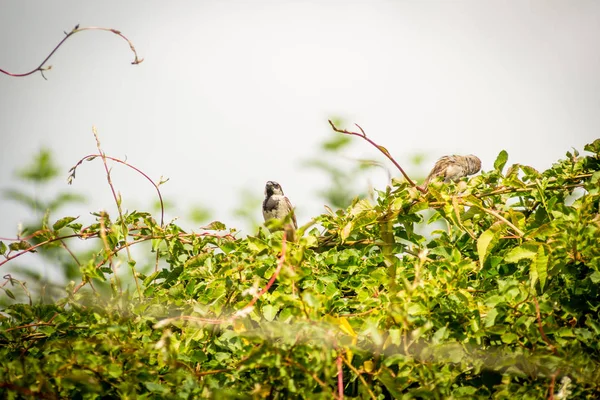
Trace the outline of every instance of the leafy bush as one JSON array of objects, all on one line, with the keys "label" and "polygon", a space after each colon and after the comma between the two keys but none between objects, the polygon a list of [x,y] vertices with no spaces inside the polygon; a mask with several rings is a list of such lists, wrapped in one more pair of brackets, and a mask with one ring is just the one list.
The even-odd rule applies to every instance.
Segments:
[{"label": "leafy bush", "polygon": [[[259,229],[257,235],[239,239],[217,221],[196,232],[185,232],[175,224],[159,222],[147,212],[122,212],[113,220],[105,213],[97,213],[95,223],[85,228],[70,216],[45,224],[28,239],[0,245],[4,263],[40,247],[64,241],[67,235],[96,241],[102,248],[80,264],[81,282],[72,281],[56,302],[34,301],[25,284],[8,277],[1,288],[12,298],[20,289],[30,300],[6,305],[0,318],[0,389],[3,398],[324,398],[345,397],[366,398],[481,399],[600,398],[600,294],[597,287],[600,280],[600,139],[585,147],[587,157],[573,152],[544,172],[517,163],[505,169],[507,154],[501,151],[492,170],[456,184],[433,183],[426,194],[402,180],[377,193],[376,202],[356,199],[349,208],[321,215],[299,230],[299,241],[287,244],[281,232],[270,233]],[[141,242],[151,242],[152,258],[136,262],[129,250]],[[446,227],[424,237],[416,227],[441,220]],[[131,270],[129,281],[115,274],[122,264]],[[101,152],[96,158],[106,163],[110,160]],[[109,292],[95,289],[109,284]]]}]

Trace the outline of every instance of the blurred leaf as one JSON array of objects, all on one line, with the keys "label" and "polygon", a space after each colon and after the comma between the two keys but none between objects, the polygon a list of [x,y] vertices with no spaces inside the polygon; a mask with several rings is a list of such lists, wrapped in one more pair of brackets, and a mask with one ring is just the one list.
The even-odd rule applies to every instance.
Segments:
[{"label": "blurred leaf", "polygon": [[58,176],[58,168],[54,161],[50,150],[46,149],[42,149],[34,159],[32,163],[17,171],[16,175],[20,178],[26,180],[38,183],[45,183]]},{"label": "blurred leaf", "polygon": [[32,210],[37,210],[44,207],[38,204],[38,200],[34,197],[30,196],[23,192],[15,189],[5,189],[3,191],[4,197],[8,199],[13,200],[26,206]]},{"label": "blurred leaf", "polygon": [[321,148],[326,151],[337,151],[343,148],[348,146],[351,142],[351,140],[349,136],[341,134],[337,134],[330,139],[325,141],[321,144]]},{"label": "blurred leaf", "polygon": [[192,208],[189,215],[190,219],[195,223],[202,223],[212,218],[212,212],[207,208],[200,206],[197,205]]}]

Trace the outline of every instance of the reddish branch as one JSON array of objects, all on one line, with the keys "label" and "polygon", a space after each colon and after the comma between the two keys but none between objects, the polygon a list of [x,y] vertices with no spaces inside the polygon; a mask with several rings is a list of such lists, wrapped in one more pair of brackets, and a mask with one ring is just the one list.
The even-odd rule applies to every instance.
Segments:
[{"label": "reddish branch", "polygon": [[533,297],[536,313],[537,322],[539,331],[543,339],[550,348],[552,352],[556,355],[557,351],[555,347],[550,341],[546,335],[543,329],[539,304],[537,298]]},{"label": "reddish branch", "polygon": [[275,271],[266,286],[257,294],[254,297],[241,311],[248,309],[253,306],[260,297],[269,290],[277,278],[280,272],[285,261],[286,243],[286,237],[285,233],[282,237],[282,245],[281,254],[278,261],[276,270]]},{"label": "reddish branch", "polygon": [[554,394],[556,379],[560,372],[560,370],[557,370],[551,377],[551,379],[548,392],[549,392],[548,399],[549,400],[554,400]]},{"label": "reddish branch", "polygon": [[152,179],[142,171],[136,167],[122,160],[102,154],[92,154],[84,157],[77,162],[69,171],[71,173],[68,178],[68,182],[70,185],[75,178],[76,169],[85,161],[91,161],[98,157],[116,162],[124,165],[134,170],[140,174],[150,182],[154,187],[158,195],[161,209],[161,227],[163,227],[164,221],[164,205],[161,193],[159,187],[160,184],[164,183],[164,181],[159,182],[159,184],[154,183]]},{"label": "reddish branch", "polygon": [[0,261],[0,266],[1,266],[11,260],[45,245],[56,241],[60,241],[64,239],[72,238],[73,237],[86,238],[97,235],[97,233],[87,233],[83,234],[80,233],[76,234],[69,235],[53,238],[36,244],[13,255],[6,256],[5,260]]},{"label": "reddish branch", "polygon": [[55,317],[59,315],[60,314],[56,313],[46,322],[41,322],[28,324],[14,327],[6,329],[2,332],[8,332],[14,330],[23,329],[32,327],[43,326],[51,326],[56,325],[51,321],[53,321]]},{"label": "reddish branch", "polygon": [[408,181],[410,185],[416,188],[423,193],[425,193],[426,189],[421,188],[413,181],[412,181],[399,164],[392,156],[386,148],[380,145],[379,145],[369,138],[367,136],[363,129],[358,124],[354,124],[360,129],[360,133],[341,129],[337,128],[331,120],[328,121],[334,131],[344,134],[357,136],[362,138],[378,149],[382,153],[391,161],[402,174],[407,181]]},{"label": "reddish branch", "polygon": [[140,63],[144,60],[139,58],[132,42],[119,31],[111,28],[95,27],[85,27],[81,28],[77,25],[68,33],[64,32],[66,36],[60,41],[45,59],[41,62],[39,66],[29,72],[18,74],[9,72],[0,68],[0,72],[13,77],[25,77],[39,71],[45,80],[44,71],[50,70],[52,66],[44,67],[44,66],[57,50],[62,46],[64,42],[76,33],[88,30],[96,30],[110,32],[120,37],[126,41],[134,54],[134,60],[131,64],[135,65]]},{"label": "reddish branch", "polygon": [[343,380],[342,359],[342,351],[338,352],[337,360],[336,360],[338,375],[337,373],[338,383],[338,399],[343,400],[344,397],[343,388],[344,387]]}]

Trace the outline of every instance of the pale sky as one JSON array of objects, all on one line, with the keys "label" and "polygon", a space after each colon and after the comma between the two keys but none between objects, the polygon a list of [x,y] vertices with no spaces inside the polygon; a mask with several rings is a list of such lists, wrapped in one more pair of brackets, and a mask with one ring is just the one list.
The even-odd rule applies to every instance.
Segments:
[{"label": "pale sky", "polygon": [[[297,207],[299,224],[324,211],[322,202],[313,195],[328,181],[315,170],[307,170],[300,161],[313,156],[318,143],[331,134],[327,119],[335,115],[360,124],[374,140],[387,147],[401,164],[418,151],[426,154],[428,167],[444,154],[476,154],[483,160],[483,169],[490,169],[497,154],[504,149],[509,152],[509,163],[519,162],[543,170],[573,147],[579,149],[600,136],[600,1],[379,1],[125,1],[3,1],[0,6],[0,68],[24,73],[37,65],[74,25],[117,28],[133,42],[144,63],[133,67],[129,46],[114,34],[92,31],[75,34],[51,59],[52,70],[46,73],[47,81],[37,74],[22,79],[0,75],[0,190],[14,185],[13,172],[45,145],[56,152],[65,178],[55,190],[71,190],[88,195],[88,204],[59,214],[81,214],[84,221],[92,221],[89,211],[115,210],[100,161],[83,164],[72,187],[66,185],[67,170],[80,158],[97,150],[90,128],[96,125],[106,154],[126,159],[157,181],[162,175],[171,179],[162,188],[164,196],[176,205],[169,215],[186,227],[192,226],[186,216],[195,202],[213,209],[214,218],[236,228],[239,222],[230,213],[239,202],[239,189],[246,187],[262,196],[265,180],[277,180]],[[112,175],[126,209],[147,209],[155,199],[154,189],[142,178],[116,165]],[[14,236],[18,222],[30,219],[25,210],[0,198],[0,237]],[[352,156],[386,160],[365,143],[355,139]],[[377,185],[386,185],[382,173]]]}]

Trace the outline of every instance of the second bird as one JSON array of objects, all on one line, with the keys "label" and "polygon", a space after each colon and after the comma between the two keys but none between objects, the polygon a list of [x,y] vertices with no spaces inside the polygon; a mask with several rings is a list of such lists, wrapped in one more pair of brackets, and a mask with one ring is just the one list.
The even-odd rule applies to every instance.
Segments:
[{"label": "second bird", "polygon": [[297,229],[297,223],[296,218],[293,212],[293,206],[287,197],[285,197],[281,187],[277,182],[271,181],[267,181],[265,188],[265,198],[262,205],[262,210],[265,221],[272,219],[284,220],[288,214],[292,213],[291,218],[294,228]]},{"label": "second bird", "polygon": [[445,156],[439,159],[426,179],[423,185],[425,188],[435,177],[441,177],[445,182],[456,181],[463,177],[477,173],[481,167],[481,161],[477,156],[473,155],[462,156],[458,155],[453,155],[449,156]]}]

